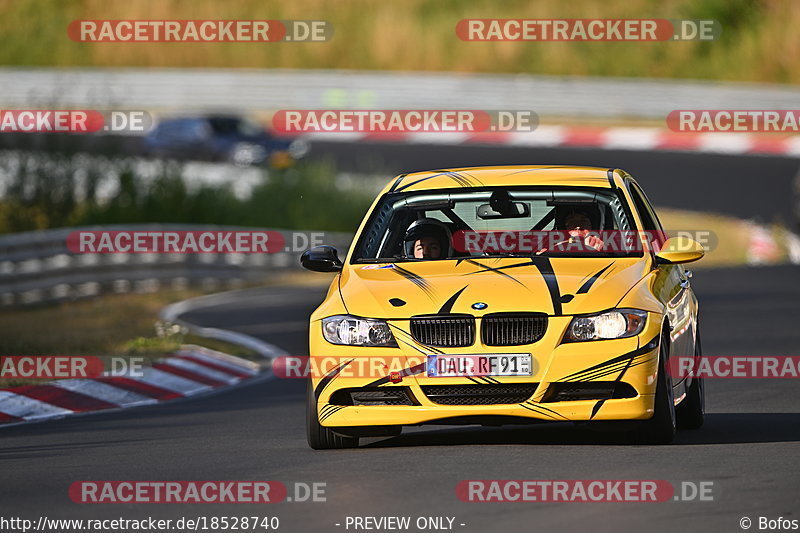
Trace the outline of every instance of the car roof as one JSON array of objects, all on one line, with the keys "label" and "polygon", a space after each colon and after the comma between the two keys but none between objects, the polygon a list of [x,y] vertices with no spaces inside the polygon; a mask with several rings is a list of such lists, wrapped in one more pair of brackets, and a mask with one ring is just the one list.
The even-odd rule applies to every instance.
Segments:
[{"label": "car roof", "polygon": [[396,177],[384,188],[383,193],[390,192],[415,191],[449,188],[538,185],[545,186],[569,186],[611,188],[619,185],[620,172],[605,167],[535,165],[525,165],[523,166],[492,166],[443,169],[405,174]]}]

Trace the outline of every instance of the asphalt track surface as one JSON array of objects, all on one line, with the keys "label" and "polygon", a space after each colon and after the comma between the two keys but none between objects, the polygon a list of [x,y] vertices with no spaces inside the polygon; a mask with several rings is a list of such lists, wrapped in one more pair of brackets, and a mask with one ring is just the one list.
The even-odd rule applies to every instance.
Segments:
[{"label": "asphalt track surface", "polygon": [[715,212],[748,219],[752,218],[765,222],[781,221],[785,224],[800,226],[794,214],[793,202],[800,202],[792,193],[792,181],[798,173],[800,162],[797,158],[788,157],[677,152],[654,152],[623,150],[600,150],[592,148],[541,148],[500,145],[444,145],[440,146],[411,144],[322,142],[315,140],[311,146],[310,159],[332,161],[340,171],[374,174],[386,174],[387,179],[401,173],[442,168],[489,165],[565,164],[621,168],[631,173],[642,186],[650,199],[656,206]]},{"label": "asphalt track surface", "polygon": [[[800,519],[800,391],[795,380],[714,380],[707,383],[707,423],[700,431],[680,432],[675,445],[658,447],[627,445],[617,434],[596,432],[569,425],[500,428],[426,426],[410,429],[397,438],[369,441],[358,450],[313,451],[306,447],[304,432],[304,384],[297,380],[270,379],[214,395],[157,406],[1,429],[0,466],[5,477],[0,492],[0,515],[30,518],[116,518],[253,515],[281,517],[280,531],[345,531],[345,516],[454,516],[456,532],[509,531],[740,531],[739,520],[747,515],[758,529],[758,517]],[[700,300],[704,349],[708,355],[800,355],[800,293],[798,266],[697,270],[692,282]],[[71,483],[78,480],[239,480],[279,480],[291,488],[295,482],[326,482],[327,502],[264,505],[78,505],[66,495]],[[463,479],[663,479],[677,485],[684,481],[714,481],[713,501],[639,503],[463,503],[455,495],[456,484]],[[307,317],[324,295],[324,287],[250,289],[182,317],[196,324],[234,329],[271,342],[292,353],[307,353]],[[720,199],[738,200],[750,179],[748,165],[739,164],[744,174],[731,174],[739,186],[719,189]],[[637,160],[615,162],[598,152],[599,164],[615,164],[636,173]],[[670,205],[641,177],[656,204]],[[654,173],[665,163],[651,153]],[[707,197],[715,211],[726,203]],[[764,165],[782,165],[781,161],[759,158]]]}]

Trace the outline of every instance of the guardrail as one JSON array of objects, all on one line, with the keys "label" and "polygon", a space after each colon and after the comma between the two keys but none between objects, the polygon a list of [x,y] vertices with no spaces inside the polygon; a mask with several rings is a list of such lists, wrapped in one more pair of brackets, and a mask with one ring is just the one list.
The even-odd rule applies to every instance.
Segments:
[{"label": "guardrail", "polygon": [[[207,290],[235,288],[251,283],[261,283],[269,273],[301,268],[298,260],[302,252],[284,251],[267,254],[220,253],[182,254],[139,253],[75,254],[67,248],[67,237],[71,232],[80,230],[103,231],[205,231],[264,230],[264,228],[249,228],[221,226],[164,224],[138,224],[134,225],[70,228],[20,233],[0,236],[0,307],[28,305],[91,297],[107,293],[150,292],[164,288],[180,289],[195,285]],[[351,234],[325,232],[325,243],[337,247],[342,257],[350,245]],[[288,236],[293,233],[285,230],[273,230]]]},{"label": "guardrail", "polygon": [[1,68],[0,73],[0,108],[53,107],[56,103],[63,108],[122,109],[140,109],[149,111],[192,112],[227,109],[245,112],[272,111],[280,109],[350,108],[511,109],[533,110],[540,115],[609,118],[640,118],[662,120],[674,109],[795,109],[800,107],[800,88],[788,85],[655,79],[572,77],[564,76],[326,70],[180,69]]}]

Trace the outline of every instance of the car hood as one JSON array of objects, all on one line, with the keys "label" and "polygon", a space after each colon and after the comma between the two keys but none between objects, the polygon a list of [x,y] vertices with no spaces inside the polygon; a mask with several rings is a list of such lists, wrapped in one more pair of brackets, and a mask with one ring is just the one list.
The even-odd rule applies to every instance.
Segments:
[{"label": "car hood", "polygon": [[535,258],[476,259],[348,265],[343,270],[339,285],[342,298],[348,313],[365,317],[400,319],[422,314],[463,313],[478,315],[496,312],[542,312],[552,315],[593,313],[614,307],[622,298],[648,271],[647,261],[642,258]]}]

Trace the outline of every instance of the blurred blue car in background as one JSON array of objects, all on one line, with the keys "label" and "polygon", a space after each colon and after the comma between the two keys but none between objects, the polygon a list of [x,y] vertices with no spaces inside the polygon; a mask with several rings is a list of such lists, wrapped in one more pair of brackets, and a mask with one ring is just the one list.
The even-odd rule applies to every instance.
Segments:
[{"label": "blurred blue car in background", "polygon": [[292,165],[308,153],[309,144],[305,139],[278,137],[272,135],[266,128],[254,121],[240,116],[221,114],[217,115],[174,117],[162,119],[144,138],[144,146],[147,154],[154,157],[228,162],[240,166],[267,164],[273,167],[284,168]]}]

